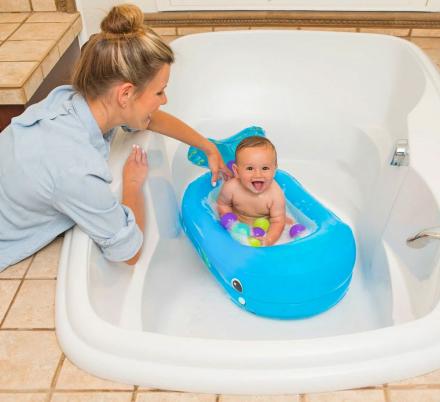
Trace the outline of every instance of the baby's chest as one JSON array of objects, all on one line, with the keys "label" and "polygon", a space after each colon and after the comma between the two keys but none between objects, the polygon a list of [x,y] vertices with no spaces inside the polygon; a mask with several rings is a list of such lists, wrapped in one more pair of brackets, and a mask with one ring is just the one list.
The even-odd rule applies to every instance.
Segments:
[{"label": "baby's chest", "polygon": [[270,209],[269,206],[269,202],[266,197],[243,197],[236,200],[235,207],[240,210],[244,212],[252,212],[252,214],[264,215],[268,214]]}]

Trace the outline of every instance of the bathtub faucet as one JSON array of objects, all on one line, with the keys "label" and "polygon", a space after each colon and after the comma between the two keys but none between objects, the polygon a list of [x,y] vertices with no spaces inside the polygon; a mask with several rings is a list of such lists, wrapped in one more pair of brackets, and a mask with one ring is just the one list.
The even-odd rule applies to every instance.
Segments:
[{"label": "bathtub faucet", "polygon": [[409,151],[408,140],[404,139],[402,139],[397,141],[395,147],[392,160],[391,160],[390,164],[393,166],[407,166],[409,163]]},{"label": "bathtub faucet", "polygon": [[432,228],[429,228],[421,231],[415,235],[411,237],[408,238],[406,242],[409,247],[414,248],[420,248],[424,247],[432,240],[440,240],[440,227],[436,227]]}]

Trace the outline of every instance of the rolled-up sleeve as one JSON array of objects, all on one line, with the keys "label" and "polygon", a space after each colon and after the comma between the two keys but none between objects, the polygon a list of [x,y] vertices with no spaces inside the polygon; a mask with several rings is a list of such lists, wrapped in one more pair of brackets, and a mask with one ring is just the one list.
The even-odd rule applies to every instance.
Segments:
[{"label": "rolled-up sleeve", "polygon": [[76,173],[67,174],[57,180],[53,195],[53,207],[69,217],[86,233],[95,241],[102,251],[106,259],[113,261],[126,261],[133,257],[138,251],[142,245],[143,235],[135,221],[133,213],[129,208],[121,204],[110,190],[108,180],[96,173]]}]

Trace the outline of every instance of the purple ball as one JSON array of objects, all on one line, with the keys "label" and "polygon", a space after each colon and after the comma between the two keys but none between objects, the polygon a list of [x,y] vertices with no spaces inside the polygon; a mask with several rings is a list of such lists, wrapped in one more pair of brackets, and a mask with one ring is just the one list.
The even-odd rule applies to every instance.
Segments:
[{"label": "purple ball", "polygon": [[263,237],[265,234],[266,233],[262,228],[258,227],[253,227],[252,230],[252,235],[255,237]]},{"label": "purple ball", "polygon": [[223,215],[220,220],[221,225],[226,229],[229,230],[235,222],[237,222],[238,219],[236,215],[235,214],[230,212]]},{"label": "purple ball", "polygon": [[301,233],[306,230],[306,227],[304,225],[300,224],[295,224],[290,228],[289,233],[290,237],[293,238],[297,236]]}]

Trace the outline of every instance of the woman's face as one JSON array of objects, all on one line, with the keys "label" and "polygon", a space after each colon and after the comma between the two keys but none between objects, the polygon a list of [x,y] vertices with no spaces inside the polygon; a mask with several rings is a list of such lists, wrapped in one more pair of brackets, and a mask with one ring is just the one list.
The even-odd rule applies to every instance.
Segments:
[{"label": "woman's face", "polygon": [[170,64],[164,64],[164,65],[147,85],[143,91],[134,94],[130,98],[124,113],[125,114],[124,119],[128,127],[135,129],[146,129],[148,126],[151,119],[151,114],[159,109],[160,106],[167,103],[167,98],[165,94],[165,88],[168,82],[170,73]]}]

